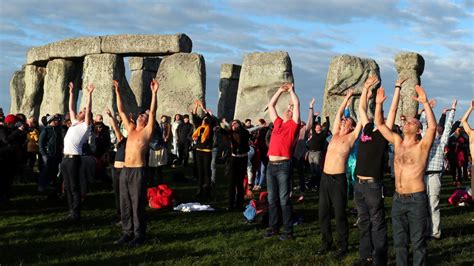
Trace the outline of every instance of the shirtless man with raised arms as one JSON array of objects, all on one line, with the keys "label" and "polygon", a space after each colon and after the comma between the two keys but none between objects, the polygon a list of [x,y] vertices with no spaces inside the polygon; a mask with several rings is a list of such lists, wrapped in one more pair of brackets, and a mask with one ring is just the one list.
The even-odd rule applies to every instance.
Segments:
[{"label": "shirtless man with raised arms", "polygon": [[333,136],[328,146],[325,161],[323,172],[320,184],[319,205],[319,218],[322,237],[322,246],[318,252],[318,255],[323,255],[330,250],[333,242],[330,223],[332,206],[335,212],[336,228],[338,235],[337,251],[333,256],[339,258],[345,256],[348,250],[348,222],[346,214],[347,196],[346,165],[347,159],[362,127],[361,123],[357,123],[351,118],[343,118],[344,108],[352,96],[351,88],[347,93],[336,114],[334,121],[332,130]]},{"label": "shirtless man with raised arms", "polygon": [[411,239],[413,254],[413,265],[424,265],[426,261],[427,247],[426,243],[428,214],[428,207],[427,196],[425,190],[424,178],[425,170],[429,153],[436,134],[437,124],[432,110],[424,90],[421,86],[416,85],[415,89],[418,95],[414,99],[422,104],[426,114],[428,125],[424,136],[420,141],[418,136],[421,132],[421,123],[415,118],[407,118],[406,123],[403,127],[403,138],[399,135],[391,130],[384,122],[382,115],[382,106],[386,98],[383,87],[377,91],[376,101],[375,122],[376,126],[382,134],[394,147],[395,192],[393,197],[392,208],[392,226],[395,252],[397,265],[408,265],[409,242]]},{"label": "shirtless man with raised arms", "polygon": [[156,96],[159,86],[158,82],[153,79],[150,85],[152,96],[150,110],[148,114],[144,113],[138,115],[135,124],[130,121],[124,110],[117,81],[114,81],[114,87],[116,95],[117,107],[120,116],[128,132],[128,136],[125,151],[125,158],[124,165],[119,178],[121,216],[123,232],[123,236],[113,243],[120,244],[128,243],[132,248],[141,245],[144,241],[146,229],[146,218],[145,207],[147,202],[146,197],[146,178],[145,171],[148,147],[153,133],[156,109],[157,109]]}]

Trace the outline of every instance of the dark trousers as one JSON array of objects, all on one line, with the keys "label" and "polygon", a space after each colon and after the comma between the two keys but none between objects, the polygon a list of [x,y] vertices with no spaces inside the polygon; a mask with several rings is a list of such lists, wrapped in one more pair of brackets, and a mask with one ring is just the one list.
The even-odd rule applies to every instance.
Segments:
[{"label": "dark trousers", "polygon": [[11,194],[11,186],[13,181],[14,175],[15,164],[11,162],[6,160],[0,159],[0,167],[1,171],[0,180],[0,203],[8,202],[10,200]]},{"label": "dark trousers", "polygon": [[319,203],[319,216],[320,228],[322,236],[322,242],[323,248],[331,248],[333,241],[330,222],[331,218],[332,208],[334,208],[336,223],[336,230],[338,234],[338,248],[346,250],[348,249],[348,222],[346,214],[347,196],[347,185],[345,173],[330,175],[323,173],[320,184]]},{"label": "dark trousers", "polygon": [[229,209],[233,209],[235,208],[240,209],[243,207],[244,199],[244,190],[243,181],[246,174],[248,157],[247,156],[243,157],[238,157],[230,156],[227,163],[227,172],[230,177],[229,189],[228,193],[229,197]]},{"label": "dark trousers", "polygon": [[[76,155],[71,158],[65,157],[62,161],[61,170],[63,175],[64,181],[64,190],[67,197],[70,214],[78,219],[80,217],[81,205],[81,193],[80,178],[81,156]],[[48,157],[48,163],[50,161]]]},{"label": "dark trousers", "polygon": [[366,258],[373,257],[376,265],[387,265],[387,251],[388,247],[387,240],[387,227],[385,217],[384,202],[382,197],[383,195],[383,184],[381,180],[371,183],[355,182],[354,189],[355,194],[354,199],[356,202],[359,220],[358,225],[360,232],[360,237],[359,254],[361,258]]},{"label": "dark trousers", "polygon": [[189,157],[189,148],[190,144],[187,142],[178,142],[178,160],[177,164],[179,164],[183,163],[184,167],[188,165]]},{"label": "dark trousers", "polygon": [[308,162],[310,167],[311,175],[311,179],[309,183],[310,186],[314,186],[319,187],[320,185],[321,176],[322,172],[321,170],[322,160],[322,156],[323,152],[321,151],[309,151],[308,154]]},{"label": "dark trousers", "polygon": [[291,189],[290,188],[290,170],[291,172],[290,160],[276,164],[271,162],[270,161],[267,167],[267,184],[269,208],[269,226],[274,229],[278,229],[280,224],[280,218],[284,226],[286,233],[293,233],[292,212],[292,205],[289,197]]},{"label": "dark trousers", "polygon": [[144,238],[146,231],[146,213],[145,209],[147,202],[147,196],[146,192],[147,186],[147,182],[144,167],[132,168],[123,167],[119,178],[120,188],[120,203],[122,226],[124,234],[138,238]]},{"label": "dark trousers", "polygon": [[45,166],[40,174],[39,185],[40,186],[44,188],[48,186],[51,182],[54,185],[56,185],[56,179],[59,169],[59,165],[61,164],[62,156],[60,155],[48,155],[44,157],[47,158],[45,164]]},{"label": "dark trousers", "polygon": [[122,168],[118,168],[114,167],[113,175],[112,178],[112,182],[114,194],[114,199],[116,208],[116,212],[117,216],[121,219],[120,202],[120,176]]},{"label": "dark trousers", "polygon": [[211,197],[211,169],[212,153],[210,152],[206,152],[197,150],[196,153],[196,160],[198,180],[198,187],[199,185],[198,191],[199,195],[203,195],[209,198]]},{"label": "dark trousers", "polygon": [[408,265],[409,249],[409,242],[412,242],[413,258],[413,265],[426,265],[427,249],[426,238],[427,234],[428,210],[427,194],[423,190],[423,192],[414,193],[410,196],[401,196],[395,192],[392,203],[392,225],[394,245],[394,249],[396,257],[396,261],[397,265]]}]

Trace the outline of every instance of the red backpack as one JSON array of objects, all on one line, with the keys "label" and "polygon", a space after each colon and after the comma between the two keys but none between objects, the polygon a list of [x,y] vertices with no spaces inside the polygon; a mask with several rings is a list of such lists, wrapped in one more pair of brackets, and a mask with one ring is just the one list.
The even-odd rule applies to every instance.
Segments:
[{"label": "red backpack", "polygon": [[157,209],[173,207],[174,197],[174,191],[169,188],[168,185],[163,184],[161,185],[157,185],[159,186],[153,188],[149,188],[147,193],[147,197],[149,204],[150,208]]}]

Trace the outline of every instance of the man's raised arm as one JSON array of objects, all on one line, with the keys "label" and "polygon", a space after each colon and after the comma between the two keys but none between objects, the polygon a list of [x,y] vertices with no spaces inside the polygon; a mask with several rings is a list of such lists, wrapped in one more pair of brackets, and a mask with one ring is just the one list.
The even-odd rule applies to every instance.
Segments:
[{"label": "man's raised arm", "polygon": [[148,122],[146,126],[146,127],[152,131],[154,129],[156,112],[157,108],[157,92],[159,88],[159,84],[157,80],[155,79],[153,79],[150,84],[150,88],[152,93],[152,97],[151,102],[149,115]]},{"label": "man's raised arm", "polygon": [[[469,117],[471,113],[474,108],[474,100],[472,100],[470,106],[464,115],[460,120],[463,126],[463,127],[468,134],[470,138],[474,137],[473,135],[472,137],[472,130],[468,122]],[[471,156],[473,156],[472,154]]]},{"label": "man's raised arm", "polygon": [[346,95],[339,108],[334,119],[333,127],[332,130],[332,134],[334,135],[338,133],[341,120],[344,110],[350,98],[352,97],[353,91],[354,90],[351,89],[347,90]]},{"label": "man's raised arm", "polygon": [[125,126],[127,130],[130,130],[131,124],[129,118],[126,114],[124,110],[120,93],[118,83],[115,79],[113,82],[113,84],[116,96],[116,98],[117,110],[122,120],[122,122]]},{"label": "man's raised arm", "polygon": [[293,83],[289,83],[288,86],[291,99],[293,106],[292,118],[295,123],[299,124],[300,122],[300,104],[299,99],[294,90],[294,85]]},{"label": "man's raised arm", "polygon": [[436,132],[437,126],[435,117],[427,98],[426,94],[424,90],[421,86],[417,85],[416,84],[415,89],[418,95],[418,97],[413,97],[413,99],[419,102],[423,105],[428,125],[426,131],[426,132],[422,139],[422,144],[425,148],[430,149],[436,135]]},{"label": "man's raised arm", "polygon": [[270,118],[273,123],[276,120],[278,116],[275,106],[282,92],[286,91],[288,90],[287,83],[283,83],[280,87],[275,93],[272,97],[268,105],[268,109]]},{"label": "man's raised arm", "polygon": [[402,84],[408,79],[406,78],[402,79],[399,79],[396,81],[394,93],[392,101],[387,118],[385,123],[386,125],[389,129],[393,129],[393,127],[395,120],[397,112],[400,95],[400,92]]},{"label": "man's raised arm", "polygon": [[378,82],[378,78],[375,76],[369,76],[365,82],[363,88],[360,98],[358,110],[359,110],[359,120],[361,123],[363,128],[368,122],[369,122],[369,120],[367,114],[367,104],[369,96],[369,90],[371,86]]},{"label": "man's raised arm", "polygon": [[397,140],[401,138],[389,128],[385,125],[382,113],[383,102],[386,100],[385,92],[383,87],[381,87],[377,90],[376,101],[375,117],[374,121],[377,128],[384,137],[388,141],[394,145]]},{"label": "man's raised arm", "polygon": [[314,106],[315,100],[313,96],[309,104],[309,111],[308,115],[307,126],[306,131],[308,132],[312,129],[314,121]]},{"label": "man's raised arm", "polygon": [[85,122],[88,126],[89,125],[92,123],[91,111],[92,103],[92,92],[94,91],[95,87],[93,84],[89,84],[86,89],[87,98],[85,116]]},{"label": "man's raised arm", "polygon": [[68,84],[69,92],[69,112],[71,120],[76,120],[75,103],[74,91],[73,89],[74,87],[73,82],[69,82]]}]

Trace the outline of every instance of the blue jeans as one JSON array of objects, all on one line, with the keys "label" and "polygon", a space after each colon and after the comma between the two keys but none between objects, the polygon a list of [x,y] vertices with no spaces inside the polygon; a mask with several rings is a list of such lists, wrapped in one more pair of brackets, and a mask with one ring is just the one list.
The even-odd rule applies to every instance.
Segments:
[{"label": "blue jeans", "polygon": [[387,251],[388,247],[387,238],[387,227],[385,217],[383,194],[383,187],[382,180],[376,180],[370,183],[362,181],[356,181],[354,187],[354,197],[357,207],[359,221],[358,226],[360,230],[360,239],[359,254],[361,258],[367,258],[372,257],[377,265],[387,265]]},{"label": "blue jeans", "polygon": [[413,253],[413,265],[426,265],[427,247],[426,241],[428,216],[428,205],[426,192],[421,192],[413,193],[408,196],[404,195],[402,196],[395,192],[392,204],[392,226],[395,252],[397,265],[407,265],[408,263],[409,243],[411,240]]},{"label": "blue jeans", "polygon": [[262,159],[262,161],[258,170],[257,169],[256,178],[255,184],[261,187],[266,187],[266,173],[267,171],[268,159],[265,163]]},{"label": "blue jeans", "polygon": [[278,229],[280,225],[279,219],[280,215],[282,218],[282,222],[285,228],[285,232],[292,235],[293,229],[293,225],[291,217],[292,213],[292,207],[290,199],[290,160],[286,161],[273,164],[270,161],[267,168],[267,183],[269,207],[269,226],[274,229]]}]

